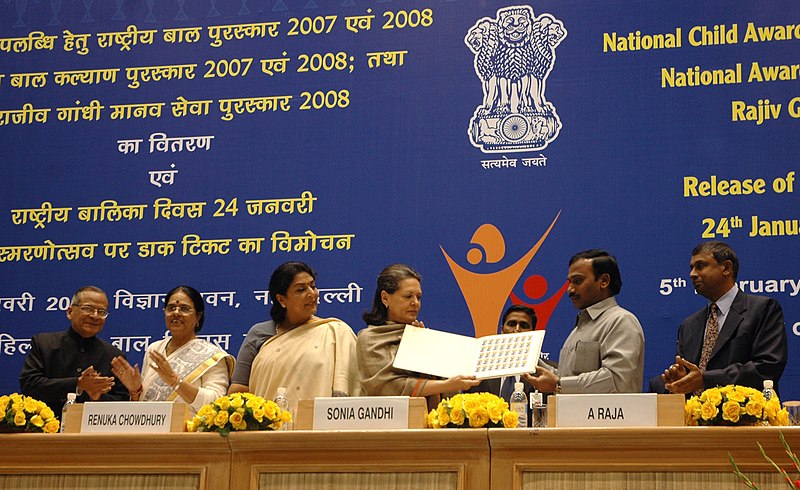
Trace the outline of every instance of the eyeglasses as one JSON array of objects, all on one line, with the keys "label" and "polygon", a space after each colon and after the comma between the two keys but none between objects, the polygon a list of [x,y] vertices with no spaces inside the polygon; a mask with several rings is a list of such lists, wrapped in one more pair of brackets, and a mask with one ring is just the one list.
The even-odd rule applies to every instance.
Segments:
[{"label": "eyeglasses", "polygon": [[170,304],[165,307],[164,310],[167,313],[173,313],[178,310],[180,313],[185,315],[189,314],[195,310],[187,305],[182,305]]},{"label": "eyeglasses", "polygon": [[107,318],[109,314],[108,310],[100,308],[96,308],[92,306],[88,305],[82,305],[76,304],[71,306],[77,307],[84,313],[88,315],[96,314],[98,316],[102,318]]}]

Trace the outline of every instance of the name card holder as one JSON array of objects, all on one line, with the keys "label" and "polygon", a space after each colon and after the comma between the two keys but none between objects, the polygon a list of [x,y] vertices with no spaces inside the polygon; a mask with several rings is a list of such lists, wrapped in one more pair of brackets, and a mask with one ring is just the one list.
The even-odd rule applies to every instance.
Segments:
[{"label": "name card holder", "polygon": [[343,397],[317,398],[313,400],[299,400],[294,429],[299,430],[364,430],[421,429],[425,427],[425,419],[428,411],[425,398],[400,397]]},{"label": "name card holder", "polygon": [[548,395],[548,422],[550,427],[629,427],[684,426],[684,394],[584,394],[582,395]]},{"label": "name card holder", "polygon": [[77,403],[70,408],[66,415],[66,433],[157,433],[184,432],[189,413],[187,404],[180,402],[144,402],[109,401],[105,402],[95,402]]}]

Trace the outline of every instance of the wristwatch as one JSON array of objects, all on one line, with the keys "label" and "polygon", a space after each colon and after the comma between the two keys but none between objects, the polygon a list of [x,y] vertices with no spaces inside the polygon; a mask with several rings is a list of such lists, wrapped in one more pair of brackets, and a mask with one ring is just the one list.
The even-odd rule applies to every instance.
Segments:
[{"label": "wristwatch", "polygon": [[562,392],[561,378],[559,377],[556,383],[556,385],[554,393],[559,394]]}]

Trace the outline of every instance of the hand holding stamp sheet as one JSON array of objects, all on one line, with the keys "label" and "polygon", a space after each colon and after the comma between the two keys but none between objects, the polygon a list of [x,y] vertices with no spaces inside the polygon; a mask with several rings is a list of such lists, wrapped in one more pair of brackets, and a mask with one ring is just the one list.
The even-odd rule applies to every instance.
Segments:
[{"label": "hand holding stamp sheet", "polygon": [[535,372],[545,334],[544,330],[509,334],[501,334],[476,338],[407,325],[404,332],[393,366],[397,368],[448,378],[458,375],[472,375],[479,379],[484,379]]}]

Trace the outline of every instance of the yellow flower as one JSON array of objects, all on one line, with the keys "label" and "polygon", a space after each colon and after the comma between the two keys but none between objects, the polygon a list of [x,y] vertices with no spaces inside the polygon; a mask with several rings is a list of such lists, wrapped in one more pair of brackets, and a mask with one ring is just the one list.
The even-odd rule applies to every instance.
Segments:
[{"label": "yellow flower", "polygon": [[763,410],[763,403],[752,397],[745,406],[745,414],[758,418],[762,418]]},{"label": "yellow flower", "polygon": [[470,427],[483,427],[488,423],[489,419],[488,411],[483,407],[478,407],[469,415],[470,421]]},{"label": "yellow flower", "polygon": [[288,411],[282,411],[279,416],[279,420],[285,423],[288,423],[292,421],[291,413]]},{"label": "yellow flower", "polygon": [[439,423],[438,422],[438,418],[437,411],[433,409],[432,409],[428,415],[427,420],[428,426],[432,428],[439,428],[441,427]]},{"label": "yellow flower", "polygon": [[208,415],[214,416],[216,412],[211,404],[207,404],[203,406],[202,406],[198,412],[197,415],[199,417],[210,416]]},{"label": "yellow flower", "polygon": [[486,407],[487,405],[487,411],[490,419],[493,423],[497,423],[501,421],[503,416],[504,410],[503,406],[496,401],[488,401]]},{"label": "yellow flower", "polygon": [[260,408],[254,408],[252,412],[253,412],[253,417],[256,421],[260,423],[263,421],[264,415],[264,410]]},{"label": "yellow flower", "polygon": [[41,417],[46,420],[48,420],[54,417],[54,412],[50,408],[45,405],[43,409],[40,412]]},{"label": "yellow flower", "polygon": [[255,409],[255,408],[259,407],[262,403],[258,400],[255,398],[251,396],[252,397],[248,397],[246,404],[245,404],[247,408]]},{"label": "yellow flower", "polygon": [[231,398],[230,404],[231,406],[236,409],[240,408],[244,406],[244,400],[241,396],[235,395]]},{"label": "yellow flower", "polygon": [[45,424],[44,428],[44,432],[47,433],[56,433],[60,430],[60,425],[59,421],[55,419],[51,419]]},{"label": "yellow flower", "polygon": [[735,401],[728,401],[723,404],[722,409],[723,415],[723,419],[727,420],[734,423],[738,422],[740,417],[741,410],[741,406]]},{"label": "yellow flower", "polygon": [[454,408],[450,413],[450,421],[455,425],[460,426],[464,424],[465,418],[464,411],[460,408]]},{"label": "yellow flower", "polygon": [[439,423],[444,426],[448,424],[450,420],[445,404],[440,404],[440,405],[437,410],[438,420],[439,418]]},{"label": "yellow flower", "polygon": [[503,426],[506,428],[516,428],[518,425],[518,413],[510,411],[506,411],[503,415]]},{"label": "yellow flower", "polygon": [[197,430],[197,417],[194,418],[186,422],[187,431],[190,432],[196,432]]},{"label": "yellow flower", "polygon": [[16,426],[22,426],[26,424],[26,417],[24,411],[17,411],[14,417],[14,422]]},{"label": "yellow flower", "polygon": [[742,403],[746,401],[746,396],[744,392],[739,390],[731,390],[727,395],[728,400],[733,401],[738,403]]},{"label": "yellow flower", "polygon": [[270,420],[274,420],[279,410],[278,405],[271,401],[267,401],[263,406],[264,412],[266,417]]},{"label": "yellow flower", "polygon": [[472,412],[478,405],[479,401],[474,397],[465,397],[462,404],[464,409],[468,414]]},{"label": "yellow flower", "polygon": [[701,402],[706,402],[715,405],[715,406],[720,404],[722,400],[722,394],[721,389],[717,388],[711,388],[706,390],[702,393],[700,398]]},{"label": "yellow flower", "polygon": [[701,403],[697,396],[693,396],[685,403],[685,412],[687,419],[691,419],[695,421],[701,417]]},{"label": "yellow flower", "polygon": [[36,412],[39,405],[38,401],[30,397],[26,397],[23,403],[24,410],[29,413],[34,413]]},{"label": "yellow flower", "polygon": [[775,418],[780,410],[780,403],[777,397],[774,397],[767,401],[764,407],[764,413],[765,417],[770,418]]},{"label": "yellow flower", "polygon": [[234,430],[242,430],[246,429],[247,425],[242,414],[238,412],[234,412],[234,413],[230,415],[229,420]]},{"label": "yellow flower", "polygon": [[214,425],[215,425],[221,428],[225,426],[225,425],[228,421],[228,413],[225,411],[220,411],[216,416],[214,419]]},{"label": "yellow flower", "polygon": [[221,409],[219,410],[227,411],[230,407],[230,399],[227,397],[219,397],[215,402],[215,404]]},{"label": "yellow flower", "polygon": [[719,411],[716,405],[707,401],[701,405],[701,418],[704,420],[710,420],[714,418],[718,415]]},{"label": "yellow flower", "polygon": [[40,428],[44,426],[45,422],[44,421],[41,417],[40,415],[33,415],[30,420],[31,424],[35,426]]},{"label": "yellow flower", "polygon": [[789,424],[789,420],[788,411],[784,408],[778,412],[778,413],[776,417],[776,423],[771,425],[788,426]]}]

